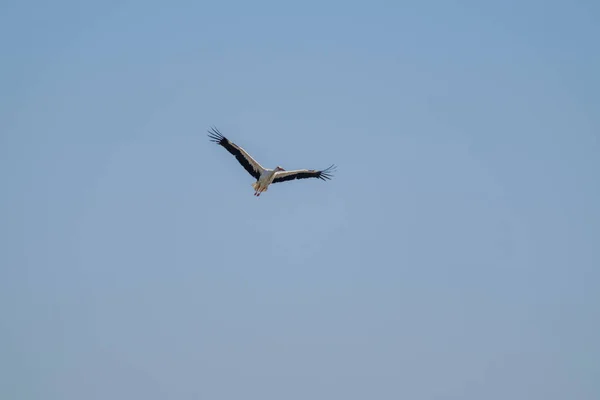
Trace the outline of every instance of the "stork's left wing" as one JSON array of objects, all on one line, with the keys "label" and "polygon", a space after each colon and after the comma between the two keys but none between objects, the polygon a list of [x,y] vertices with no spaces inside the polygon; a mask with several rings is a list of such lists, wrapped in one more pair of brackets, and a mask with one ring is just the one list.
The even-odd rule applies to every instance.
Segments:
[{"label": "stork's left wing", "polygon": [[275,173],[273,183],[295,180],[296,179],[317,178],[323,180],[330,180],[335,169],[335,165],[331,165],[331,166],[324,170],[319,171],[317,170],[309,170],[305,169],[303,170],[283,171],[279,171]]}]

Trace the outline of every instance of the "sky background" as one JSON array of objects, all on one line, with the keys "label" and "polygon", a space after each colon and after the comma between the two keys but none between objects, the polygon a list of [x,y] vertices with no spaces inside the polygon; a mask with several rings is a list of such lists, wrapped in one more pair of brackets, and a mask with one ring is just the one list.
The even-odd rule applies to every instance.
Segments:
[{"label": "sky background", "polygon": [[[0,2],[0,362],[0,398],[24,400],[140,399],[384,399],[551,400],[600,398],[600,54],[600,3],[593,1],[364,1],[243,2],[149,1],[4,1]],[[333,181],[297,181],[273,185],[260,199],[253,196],[252,179],[229,153],[207,140],[206,130],[213,124],[267,167],[322,168],[335,163],[339,168]]]}]

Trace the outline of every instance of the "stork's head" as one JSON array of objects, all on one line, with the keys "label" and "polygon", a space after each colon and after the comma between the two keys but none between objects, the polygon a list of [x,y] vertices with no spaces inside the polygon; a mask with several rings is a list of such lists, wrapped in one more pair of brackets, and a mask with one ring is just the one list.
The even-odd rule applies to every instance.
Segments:
[{"label": "stork's head", "polygon": [[285,169],[279,166],[278,165],[275,169],[276,173],[278,171],[285,171]]}]

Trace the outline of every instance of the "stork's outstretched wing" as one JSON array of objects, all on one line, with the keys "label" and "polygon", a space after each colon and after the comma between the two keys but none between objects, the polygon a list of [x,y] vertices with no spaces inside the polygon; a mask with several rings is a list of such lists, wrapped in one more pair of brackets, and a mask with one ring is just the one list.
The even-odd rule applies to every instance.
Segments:
[{"label": "stork's outstretched wing", "polygon": [[317,178],[323,180],[328,180],[332,178],[332,174],[335,170],[335,165],[331,165],[331,166],[324,170],[319,171],[315,170],[309,170],[305,169],[303,170],[283,171],[279,171],[275,173],[273,183],[295,180],[296,179]]},{"label": "stork's outstretched wing", "polygon": [[225,137],[214,127],[212,127],[208,135],[212,141],[222,146],[230,153],[235,156],[238,161],[255,179],[259,179],[260,176],[265,169],[242,148],[230,141]]}]

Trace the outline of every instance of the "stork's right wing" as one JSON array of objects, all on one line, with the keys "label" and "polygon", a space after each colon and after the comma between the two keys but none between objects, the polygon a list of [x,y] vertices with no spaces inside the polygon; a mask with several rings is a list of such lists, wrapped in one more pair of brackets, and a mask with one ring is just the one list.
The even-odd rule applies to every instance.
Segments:
[{"label": "stork's right wing", "polygon": [[223,136],[216,128],[212,127],[208,135],[212,141],[222,146],[230,153],[235,156],[238,161],[257,181],[265,169],[243,149]]}]

